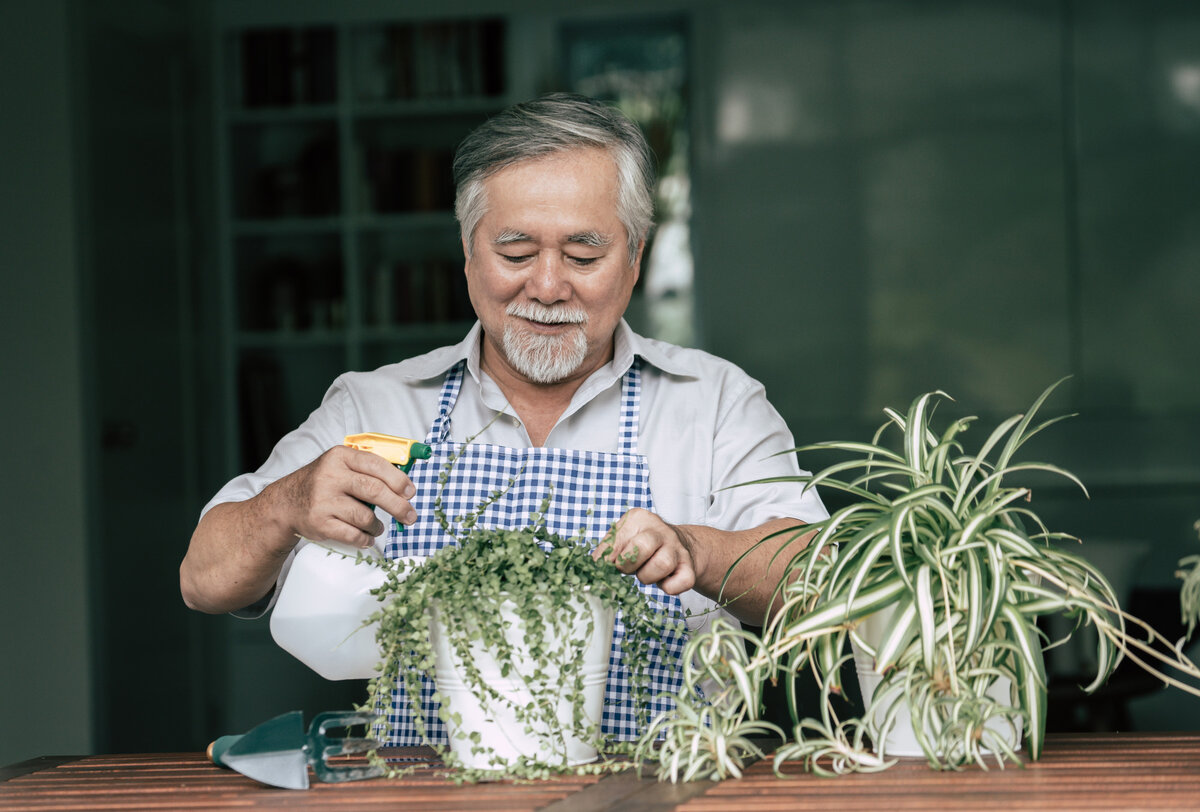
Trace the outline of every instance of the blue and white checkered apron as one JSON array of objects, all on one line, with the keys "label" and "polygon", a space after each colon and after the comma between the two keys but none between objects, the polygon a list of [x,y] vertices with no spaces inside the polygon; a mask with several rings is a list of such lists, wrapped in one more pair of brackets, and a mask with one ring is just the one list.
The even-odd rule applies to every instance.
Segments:
[{"label": "blue and white checkered apron", "polygon": [[[481,527],[521,528],[528,525],[531,513],[537,511],[549,488],[554,488],[546,520],[547,529],[566,538],[600,539],[627,510],[637,507],[653,510],[647,461],[637,451],[640,392],[640,360],[636,360],[623,378],[620,417],[620,449],[618,454],[539,447],[511,448],[488,444],[472,444],[463,451],[463,443],[450,441],[450,416],[460,388],[466,362],[460,362],[449,371],[441,392],[439,411],[426,439],[433,452],[431,459],[417,463],[409,474],[418,490],[413,502],[419,519],[402,534],[392,522],[384,551],[390,557],[431,555],[451,541],[435,520],[433,503],[439,488],[437,479],[451,455],[462,450],[442,493],[443,507],[449,520],[472,511],[484,498],[519,478],[501,499],[489,506],[477,524]],[[629,672],[622,659],[623,620],[618,612],[614,627],[602,724],[603,732],[621,741],[638,738],[637,710],[629,699]],[[686,641],[684,632],[665,629],[660,640],[652,642],[648,719],[669,708],[682,680],[677,667]],[[396,685],[387,715],[391,730],[387,743],[395,747],[423,744],[415,730],[403,683]],[[445,743],[449,740],[431,697],[435,687],[424,679],[421,694],[428,735],[433,743]],[[680,619],[682,606],[679,598],[639,582],[638,587],[664,618]]]}]

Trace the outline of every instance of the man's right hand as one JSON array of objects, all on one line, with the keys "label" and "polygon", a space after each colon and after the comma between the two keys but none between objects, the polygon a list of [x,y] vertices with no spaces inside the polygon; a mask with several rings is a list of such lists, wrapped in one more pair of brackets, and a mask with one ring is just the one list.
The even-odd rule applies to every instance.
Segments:
[{"label": "man's right hand", "polygon": [[382,457],[369,452],[339,446],[330,449],[312,462],[269,486],[262,494],[275,490],[271,497],[293,536],[320,541],[336,541],[359,547],[369,546],[386,529],[370,506],[376,505],[405,525],[416,520],[416,513],[410,502],[416,489],[407,475]]},{"label": "man's right hand", "polygon": [[406,474],[378,455],[337,445],[307,465],[265,487],[255,498],[216,505],[205,514],[194,532],[180,570],[181,593],[188,607],[211,613],[227,612],[250,606],[271,592],[286,558],[301,537],[316,541],[336,541],[360,547],[369,546],[385,529],[370,506],[375,504],[402,523],[410,524],[417,518],[410,501],[416,490]]}]

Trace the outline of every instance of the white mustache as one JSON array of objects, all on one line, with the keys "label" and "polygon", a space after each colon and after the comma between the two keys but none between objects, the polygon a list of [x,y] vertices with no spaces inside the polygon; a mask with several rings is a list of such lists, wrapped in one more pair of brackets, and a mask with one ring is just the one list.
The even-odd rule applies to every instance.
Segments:
[{"label": "white mustache", "polygon": [[505,309],[508,315],[544,324],[583,324],[587,322],[588,318],[585,310],[564,305],[560,306],[547,306],[532,302],[513,302]]}]

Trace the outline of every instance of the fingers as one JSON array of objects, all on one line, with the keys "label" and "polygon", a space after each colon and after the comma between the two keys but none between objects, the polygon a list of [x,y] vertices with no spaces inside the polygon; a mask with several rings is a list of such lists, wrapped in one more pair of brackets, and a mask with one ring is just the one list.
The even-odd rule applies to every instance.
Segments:
[{"label": "fingers", "polygon": [[[402,488],[399,492],[379,479],[368,474],[352,473],[344,484],[344,493],[363,506],[377,506],[404,524],[412,524],[416,519],[416,512],[409,499],[415,492],[405,475],[401,473],[404,478]],[[374,516],[374,512],[368,508],[367,512]],[[353,521],[349,516],[346,521]]]},{"label": "fingers", "polygon": [[613,562],[620,571],[633,574],[643,583],[656,585],[669,594],[676,595],[691,589],[695,583],[695,569],[690,551],[675,528],[653,513],[640,509],[628,511],[617,524],[612,535],[598,546],[595,556]]},{"label": "fingers", "polygon": [[384,525],[366,503],[343,492],[328,489],[320,482],[307,489],[297,489],[298,493],[292,500],[297,506],[295,517],[295,534],[314,541],[334,541],[361,547],[369,546],[384,529]]},{"label": "fingers", "polygon": [[376,506],[403,524],[410,525],[416,521],[417,513],[410,500],[415,496],[415,487],[406,473],[374,454],[346,448],[347,456],[345,462],[348,474],[343,486],[346,494],[352,498],[354,502],[367,508],[369,527],[356,520],[360,513],[352,505],[344,519],[348,524],[361,529],[373,537],[380,535],[386,527],[369,507]]},{"label": "fingers", "polygon": [[346,456],[345,465],[354,475],[349,479],[348,491],[353,497],[363,502],[376,505],[403,523],[412,524],[416,519],[416,513],[409,502],[415,495],[415,488],[407,474],[377,455],[368,452],[345,448]]},{"label": "fingers", "polygon": [[410,500],[415,494],[415,488],[407,475],[382,458],[372,453],[344,447],[335,447],[285,479],[290,513],[296,525],[296,533],[310,539],[337,541],[362,547],[368,546],[386,529],[372,507],[377,506],[404,524],[412,524],[418,518]]},{"label": "fingers", "polygon": [[368,546],[385,531],[386,527],[369,505],[355,498],[338,500],[331,504],[330,512],[326,520],[325,528],[327,536],[332,540],[343,540],[347,543],[362,547]]}]

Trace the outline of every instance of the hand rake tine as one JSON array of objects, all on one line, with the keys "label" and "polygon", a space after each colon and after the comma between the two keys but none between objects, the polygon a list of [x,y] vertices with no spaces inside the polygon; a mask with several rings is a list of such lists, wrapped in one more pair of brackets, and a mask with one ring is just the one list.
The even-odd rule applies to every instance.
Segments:
[{"label": "hand rake tine", "polygon": [[334,711],[319,714],[314,718],[309,730],[308,738],[309,760],[319,780],[329,783],[343,782],[383,776],[384,770],[381,766],[365,764],[360,760],[339,764],[329,764],[328,759],[332,756],[366,753],[379,746],[379,742],[368,737],[329,737],[326,730],[341,728],[349,729],[359,725],[368,726],[375,721],[377,715],[367,712],[344,712]]}]

